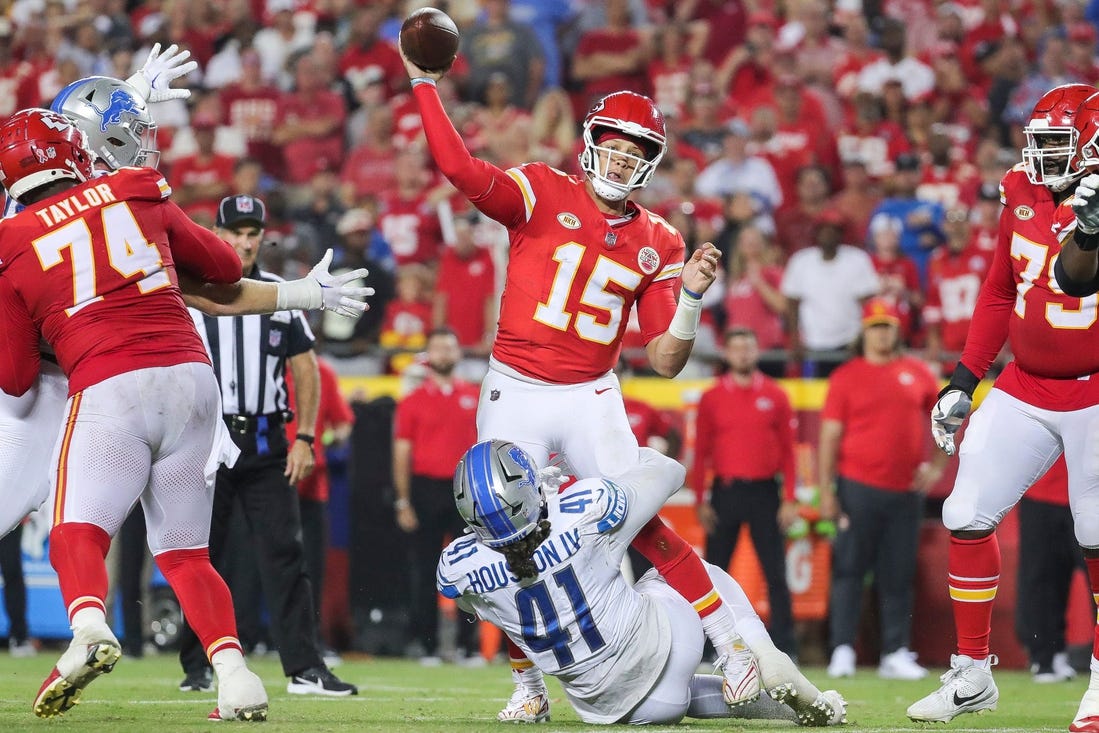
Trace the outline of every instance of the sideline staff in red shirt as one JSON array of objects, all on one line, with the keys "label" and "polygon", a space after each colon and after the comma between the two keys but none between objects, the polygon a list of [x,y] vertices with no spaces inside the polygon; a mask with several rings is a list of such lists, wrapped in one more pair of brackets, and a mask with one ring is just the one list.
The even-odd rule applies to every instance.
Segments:
[{"label": "sideline staff in red shirt", "polygon": [[854,645],[860,618],[864,578],[872,569],[876,577],[880,599],[882,652],[879,676],[891,679],[921,679],[927,672],[907,649],[910,637],[919,524],[922,518],[924,495],[942,475],[946,456],[937,450],[931,462],[925,462],[927,415],[937,400],[939,383],[923,361],[901,354],[900,317],[892,303],[874,298],[864,306],[861,334],[856,344],[857,355],[832,373],[823,412],[819,448],[819,468],[822,517],[837,520],[838,532],[834,543],[830,611],[831,641],[834,647],[828,674],[835,677],[855,674]]},{"label": "sideline staff in red shirt", "polygon": [[[463,534],[466,525],[454,509],[452,487],[454,471],[463,453],[478,440],[475,417],[479,393],[477,386],[455,378],[452,374],[462,355],[457,336],[449,328],[436,328],[428,336],[426,346],[428,377],[402,400],[396,408],[393,459],[396,519],[400,528],[412,537],[412,616],[409,632],[423,645],[422,663],[438,664],[438,603],[435,576],[439,555],[448,536],[452,539]],[[476,629],[471,616],[463,613],[459,625],[458,646],[472,656],[478,650],[474,640]]]},{"label": "sideline staff in red shirt", "polygon": [[[796,479],[794,446],[796,422],[787,393],[774,381],[758,371],[759,349],[754,331],[738,327],[725,334],[724,357],[730,370],[702,395],[698,408],[696,454],[690,481],[697,494],[698,517],[707,535],[706,560],[719,567],[727,567],[737,543],[742,523],[746,522],[767,582],[771,610],[769,627],[774,643],[787,654],[796,655],[790,595],[786,580],[784,530],[797,516],[794,493]],[[708,495],[704,489],[708,473],[714,474]]]}]

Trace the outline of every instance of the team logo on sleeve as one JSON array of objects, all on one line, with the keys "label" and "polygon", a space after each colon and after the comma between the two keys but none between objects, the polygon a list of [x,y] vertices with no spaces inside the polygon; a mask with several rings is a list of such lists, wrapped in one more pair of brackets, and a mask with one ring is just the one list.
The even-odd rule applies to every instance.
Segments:
[{"label": "team logo on sleeve", "polygon": [[1014,213],[1017,218],[1024,221],[1032,218],[1036,214],[1029,206],[1021,205],[1014,208]]},{"label": "team logo on sleeve", "polygon": [[641,249],[638,254],[637,261],[640,268],[644,274],[650,275],[658,270],[660,263],[660,257],[656,250],[652,247],[646,246]]},{"label": "team logo on sleeve", "polygon": [[581,224],[579,217],[569,212],[561,212],[556,217],[558,222],[566,229],[575,230],[580,228]]}]

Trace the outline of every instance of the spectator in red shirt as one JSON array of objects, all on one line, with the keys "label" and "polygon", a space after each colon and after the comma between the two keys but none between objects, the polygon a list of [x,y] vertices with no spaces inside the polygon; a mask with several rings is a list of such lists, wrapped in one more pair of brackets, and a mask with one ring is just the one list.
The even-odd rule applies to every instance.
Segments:
[{"label": "spectator in red shirt", "polygon": [[856,357],[832,373],[823,411],[818,456],[821,515],[837,521],[838,532],[834,545],[829,615],[833,651],[828,673],[832,677],[851,676],[855,671],[855,642],[860,619],[865,575],[873,570],[880,600],[882,653],[879,676],[890,679],[921,679],[928,672],[917,663],[908,648],[912,619],[913,586],[917,557],[918,531],[922,516],[923,496],[942,475],[946,455],[936,450],[931,462],[924,461],[928,413],[937,400],[938,381],[922,361],[900,353],[900,315],[888,302],[874,298],[865,305]]},{"label": "spectator in red shirt", "polygon": [[730,371],[702,395],[698,406],[695,457],[690,478],[697,497],[697,515],[707,535],[706,560],[721,568],[728,567],[743,524],[747,524],[766,579],[771,610],[769,629],[776,646],[791,655],[796,655],[789,589],[786,582],[784,531],[798,518],[794,492],[796,487],[795,446],[796,418],[786,393],[776,382],[758,371],[759,349],[754,332],[739,327],[725,333],[724,357]]},{"label": "spectator in red shirt", "polygon": [[214,146],[218,120],[204,115],[196,115],[191,124],[197,149],[195,153],[176,160],[172,165],[171,176],[175,199],[189,216],[205,217],[212,220],[215,216],[219,202],[230,193],[235,164],[233,157],[215,152]]},{"label": "spectator in red shirt", "polygon": [[241,52],[241,75],[238,82],[228,85],[219,92],[224,117],[222,123],[235,128],[244,136],[250,156],[260,161],[266,173],[281,179],[283,175],[282,151],[272,141],[281,93],[276,87],[267,84],[263,78],[260,56],[253,48]]},{"label": "spectator in red shirt", "polygon": [[351,200],[358,201],[377,196],[396,187],[397,181],[394,170],[398,151],[394,141],[395,132],[393,111],[384,103],[366,111],[366,121],[361,142],[351,149],[342,167],[340,178]]},{"label": "spectator in red shirt", "polygon": [[1034,683],[1049,683],[1069,680],[1075,677],[1076,671],[1069,662],[1066,649],[1065,622],[1073,576],[1078,569],[1086,572],[1084,557],[1075,538],[1073,517],[1068,505],[1067,466],[1063,454],[1042,478],[1033,484],[1020,499],[1018,507],[1019,527],[1019,558],[1016,615],[1016,633],[1019,640],[1028,651]]},{"label": "spectator in red shirt", "polygon": [[346,106],[342,95],[324,88],[319,83],[321,76],[315,60],[309,55],[302,55],[295,63],[295,90],[279,99],[277,118],[279,122],[271,139],[277,145],[282,146],[285,164],[279,178],[289,183],[300,184],[310,181],[317,172],[325,170],[339,170],[344,156],[343,131],[346,115]]},{"label": "spectator in red shirt", "polygon": [[[314,472],[297,484],[301,518],[303,546],[307,573],[311,581],[317,630],[322,628],[321,615],[328,533],[327,506],[329,491],[326,449],[330,446],[341,444],[349,438],[355,418],[350,405],[341,393],[337,372],[325,359],[317,357],[320,378],[319,407],[313,444]],[[285,425],[289,441],[293,441],[298,433],[296,418]],[[286,382],[289,404],[295,404],[293,381],[288,371]]]},{"label": "spectator in red shirt", "polygon": [[608,94],[626,89],[645,94],[649,93],[646,73],[650,52],[648,41],[632,24],[628,0],[606,0],[606,26],[585,32],[581,37],[573,58],[572,77],[583,84],[582,101],[581,107],[586,107],[588,103]]},{"label": "spectator in red shirt", "polygon": [[412,263],[402,266],[398,270],[396,276],[396,298],[387,303],[379,340],[380,345],[384,348],[393,350],[416,351],[423,347],[433,322],[433,310],[428,281],[431,273],[422,265]]},{"label": "spectator in red shirt", "polygon": [[379,30],[386,13],[385,3],[367,3],[353,11],[350,27],[350,36],[339,62],[339,71],[353,87],[362,82],[366,76],[384,79],[385,99],[392,98],[407,88],[406,74],[399,54],[393,46],[379,37]]},{"label": "spectator in red shirt", "polygon": [[924,299],[920,286],[917,264],[909,257],[901,253],[900,242],[903,225],[900,220],[886,213],[879,213],[871,219],[868,229],[871,260],[878,275],[880,284],[879,295],[897,309],[901,319],[901,338],[907,343],[912,343],[916,328],[915,317],[922,307]]},{"label": "spectator in red shirt", "polygon": [[[427,343],[427,379],[398,403],[394,420],[393,471],[396,519],[401,530],[410,534],[413,572],[411,634],[424,646],[421,662],[427,665],[438,664],[438,601],[435,578],[439,555],[446,542],[464,533],[465,524],[454,510],[452,491],[453,474],[461,456],[477,439],[475,417],[479,391],[477,386],[455,378],[453,372],[462,355],[455,333],[444,328],[432,331]],[[461,612],[458,647],[472,657],[476,652],[474,617]]]},{"label": "spectator in red shirt", "polygon": [[479,218],[475,212],[471,215],[456,217],[454,221],[454,244],[441,253],[434,298],[434,323],[436,327],[446,326],[454,331],[462,348],[469,353],[484,356],[489,353],[495,333],[497,300],[496,295],[496,272],[490,248],[478,244],[476,225]]},{"label": "spectator in red shirt", "polygon": [[778,263],[778,254],[759,228],[748,225],[740,230],[729,261],[724,300],[726,330],[738,327],[751,329],[760,348],[765,351],[785,349],[786,343],[783,320],[787,305],[786,298],[781,291],[783,268]]},{"label": "spectator in red shirt", "polygon": [[446,182],[440,189],[430,189],[431,177],[422,149],[414,148],[404,150],[397,154],[393,170],[397,186],[379,196],[380,209],[378,227],[389,244],[397,266],[416,263],[433,264],[438,257],[443,240],[437,204],[444,195],[453,191]]}]

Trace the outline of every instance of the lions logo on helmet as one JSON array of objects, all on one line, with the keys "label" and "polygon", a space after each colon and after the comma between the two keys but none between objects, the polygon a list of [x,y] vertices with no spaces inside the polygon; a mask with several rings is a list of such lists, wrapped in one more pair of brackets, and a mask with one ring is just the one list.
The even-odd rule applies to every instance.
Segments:
[{"label": "lions logo on helmet", "polygon": [[454,495],[456,506],[462,518],[481,542],[490,547],[502,547],[524,538],[533,531],[542,517],[545,503],[537,477],[537,470],[531,457],[515,444],[500,440],[490,440],[476,444],[464,454],[457,467],[454,478]]},{"label": "lions logo on helmet", "polygon": [[102,121],[100,128],[100,132],[106,132],[111,125],[117,125],[121,123],[123,113],[127,113],[136,117],[141,115],[141,109],[132,95],[128,93],[123,89],[119,88],[112,91],[110,95],[108,106],[102,110],[89,100],[87,104],[100,114]]}]

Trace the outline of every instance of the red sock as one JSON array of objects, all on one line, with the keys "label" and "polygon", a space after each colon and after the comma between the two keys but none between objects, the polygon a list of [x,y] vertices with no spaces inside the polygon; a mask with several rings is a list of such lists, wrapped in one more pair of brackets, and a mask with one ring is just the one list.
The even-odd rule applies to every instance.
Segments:
[{"label": "red sock", "polygon": [[664,523],[660,516],[654,516],[634,539],[632,546],[650,561],[671,587],[692,604],[700,617],[704,619],[722,607],[722,599],[715,589],[702,561],[689,544]]},{"label": "red sock", "polygon": [[160,553],[155,558],[158,566],[179,600],[184,616],[203,645],[208,659],[221,649],[230,648],[242,649],[236,632],[234,611],[230,592],[224,581],[211,565],[207,547],[197,549],[172,550]]},{"label": "red sock", "polygon": [[[1085,559],[1091,591],[1094,599],[1099,600],[1099,558],[1086,557]],[[1097,625],[1094,632],[1093,649],[1093,658],[1099,659],[1099,625]]]},{"label": "red sock", "polygon": [[958,653],[980,661],[988,657],[992,609],[997,590],[1001,564],[1001,558],[996,533],[979,539],[961,539],[951,536],[948,560],[948,588],[952,603],[956,628]]},{"label": "red sock", "polygon": [[105,599],[108,587],[108,579],[105,558],[110,546],[110,537],[104,529],[89,523],[66,522],[57,525],[50,532],[49,549],[50,561],[58,576],[61,594],[70,620],[78,610],[88,607],[97,607],[105,612]]}]

